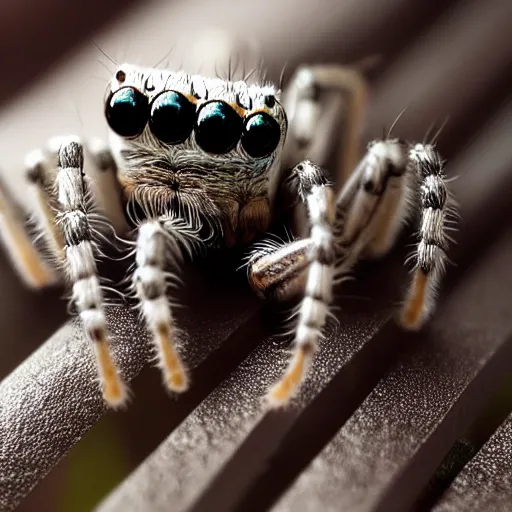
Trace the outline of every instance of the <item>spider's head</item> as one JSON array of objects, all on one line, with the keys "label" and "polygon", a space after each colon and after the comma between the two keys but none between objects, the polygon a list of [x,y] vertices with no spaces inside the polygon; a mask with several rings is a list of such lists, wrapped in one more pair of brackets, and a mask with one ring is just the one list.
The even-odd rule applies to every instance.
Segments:
[{"label": "spider's head", "polygon": [[176,72],[142,68],[124,64],[118,70],[109,87],[105,104],[105,114],[112,133],[112,146],[119,169],[119,177],[127,199],[143,210],[146,216],[165,216],[171,209],[175,212],[188,212],[192,216],[206,216],[220,222],[234,233],[242,229],[242,238],[250,238],[248,231],[266,229],[270,217],[269,200],[277,187],[280,156],[286,134],[287,124],[286,115],[273,86],[250,85],[243,81],[233,82]]}]

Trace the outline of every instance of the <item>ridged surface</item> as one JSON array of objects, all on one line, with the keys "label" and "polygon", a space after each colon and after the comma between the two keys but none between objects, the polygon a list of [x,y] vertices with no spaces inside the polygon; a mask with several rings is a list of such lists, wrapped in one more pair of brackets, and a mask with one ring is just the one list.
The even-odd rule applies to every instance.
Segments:
[{"label": "ridged surface", "polygon": [[[146,410],[136,403],[123,428],[133,437],[142,436],[161,420],[164,427],[137,454],[147,458],[97,506],[100,511],[176,510],[211,511],[289,510],[406,511],[419,499],[443,457],[488,402],[512,364],[512,284],[509,270],[512,248],[509,227],[512,185],[511,104],[504,102],[512,89],[510,30],[512,6],[509,0],[391,1],[252,2],[191,0],[146,4],[97,40],[116,60],[131,60],[151,65],[161,59],[176,40],[184,45],[213,24],[258,39],[272,78],[277,79],[286,61],[291,70],[297,63],[332,60],[355,62],[377,56],[369,70],[372,92],[363,138],[379,137],[404,107],[408,107],[393,132],[396,136],[421,140],[434,122],[436,128],[450,117],[439,137],[440,152],[449,160],[447,171],[459,179],[451,184],[461,206],[461,224],[439,307],[429,328],[419,335],[403,334],[391,319],[407,281],[401,250],[382,261],[360,265],[356,280],[340,290],[336,324],[331,325],[304,392],[289,410],[266,415],[260,399],[285,366],[287,346],[278,335],[282,328],[240,282],[232,282],[213,266],[185,273],[185,309],[179,312],[184,354],[193,371],[191,392],[177,398],[166,398],[150,418],[141,416]],[[0,510],[12,510],[39,483],[28,501],[36,510],[49,478],[44,477],[105,413],[96,385],[91,351],[76,320],[71,320],[0,383]],[[95,58],[83,54],[10,104],[0,117],[0,164],[21,197],[24,191],[18,165],[25,150],[64,130],[104,135],[101,107],[104,79],[93,86],[85,78],[98,73]],[[0,18],[4,39],[23,32],[26,37],[7,45],[9,79],[0,90],[2,102],[63,51],[62,38],[75,30],[78,19],[85,32],[76,32],[76,40],[108,13],[89,1],[80,17],[57,0],[46,1],[47,39],[27,27],[41,17],[18,7]],[[438,511],[505,510],[510,509],[510,419],[503,424],[461,472],[437,503]],[[61,317],[52,292],[37,297],[21,290],[9,270],[3,270],[0,319],[4,328],[2,374],[14,367]],[[125,308],[108,308],[116,353],[128,380],[136,376],[150,357],[147,336],[135,313]],[[72,115],[54,115],[68,91],[83,92]]]}]

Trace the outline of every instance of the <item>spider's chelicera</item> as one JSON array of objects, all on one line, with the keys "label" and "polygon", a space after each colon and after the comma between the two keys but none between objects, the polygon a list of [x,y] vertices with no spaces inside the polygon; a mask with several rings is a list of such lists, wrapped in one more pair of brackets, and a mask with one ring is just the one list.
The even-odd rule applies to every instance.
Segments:
[{"label": "spider's chelicera", "polygon": [[[318,129],[323,120],[318,98],[324,88],[350,92],[346,113],[360,112],[365,83],[357,72],[334,66],[300,68],[283,94],[272,86],[124,65],[114,75],[104,105],[111,136],[109,145],[94,141],[87,145],[88,154],[101,172],[101,180],[93,189],[83,171],[84,147],[75,136],[54,139],[49,152],[35,151],[27,158],[28,178],[34,197],[34,218],[54,259],[41,259],[20,220],[19,207],[0,186],[0,209],[4,241],[22,277],[33,286],[44,286],[55,280],[55,267],[64,269],[72,288],[72,297],[95,351],[103,398],[113,408],[126,402],[127,390],[111,352],[96,258],[95,235],[107,219],[120,237],[132,237],[136,246],[132,285],[152,337],[166,387],[180,393],[188,388],[187,371],[176,348],[174,319],[166,294],[166,267],[182,250],[197,255],[200,249],[246,244],[263,237],[271,225],[285,209],[305,207],[309,220],[309,236],[279,243],[272,241],[255,243],[247,264],[249,283],[259,296],[276,300],[302,297],[295,319],[294,350],[285,376],[268,391],[271,406],[285,405],[297,391],[306,375],[328,317],[334,281],[352,270],[359,258],[381,256],[390,250],[404,221],[419,212],[419,239],[412,257],[415,271],[399,319],[404,328],[419,329],[432,310],[436,288],[444,269],[452,200],[447,190],[442,161],[432,144],[412,144],[392,138],[371,142],[359,163],[348,157],[356,153],[348,148],[336,176],[347,176],[346,167],[354,168],[336,196],[319,161],[311,161],[326,134]],[[355,140],[359,120],[349,116],[344,124],[350,140]]]}]

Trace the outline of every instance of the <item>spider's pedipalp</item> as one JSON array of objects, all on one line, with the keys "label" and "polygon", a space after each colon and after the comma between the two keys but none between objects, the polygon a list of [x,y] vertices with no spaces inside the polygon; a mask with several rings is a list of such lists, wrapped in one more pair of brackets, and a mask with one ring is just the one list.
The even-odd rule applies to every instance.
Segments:
[{"label": "spider's pedipalp", "polygon": [[268,245],[260,248],[256,247],[248,263],[248,278],[253,289],[262,298],[270,298],[284,301],[304,292],[306,270],[311,262],[311,255],[313,248],[313,242],[310,238],[306,238],[287,243]]}]

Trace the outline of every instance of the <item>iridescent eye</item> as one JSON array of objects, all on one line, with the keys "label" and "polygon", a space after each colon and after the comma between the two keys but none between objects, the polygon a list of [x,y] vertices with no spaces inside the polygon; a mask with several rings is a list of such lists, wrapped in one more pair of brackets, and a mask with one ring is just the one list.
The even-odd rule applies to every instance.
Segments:
[{"label": "iridescent eye", "polygon": [[245,123],[245,129],[243,133],[241,143],[246,152],[252,157],[257,158],[268,156],[275,150],[279,143],[281,135],[280,127],[277,121],[269,114],[263,112],[259,112],[250,116]]},{"label": "iridescent eye", "polygon": [[106,104],[105,112],[107,121],[112,130],[122,137],[136,137],[142,133],[148,120],[148,98],[143,94],[134,88],[130,87],[123,87],[111,94]]},{"label": "iridescent eye", "polygon": [[165,91],[157,96],[151,104],[149,124],[151,130],[154,136],[164,143],[177,144],[184,142],[189,136],[194,126],[195,120],[196,108],[194,104],[187,99],[184,95],[174,91]]},{"label": "iridescent eye", "polygon": [[242,118],[238,114],[231,106],[222,101],[212,101],[202,105],[198,113],[195,129],[196,139],[200,147],[207,152],[217,154],[227,153],[236,146],[241,134],[243,126]]}]

